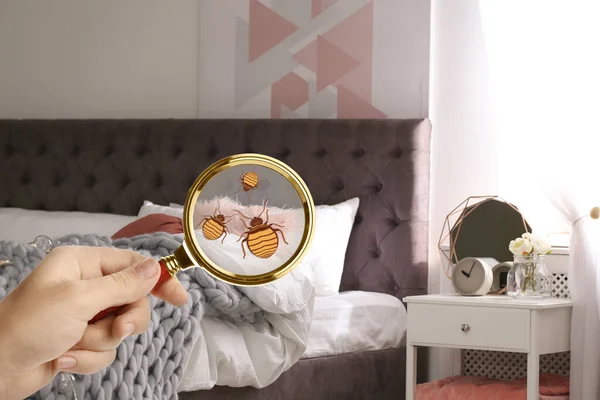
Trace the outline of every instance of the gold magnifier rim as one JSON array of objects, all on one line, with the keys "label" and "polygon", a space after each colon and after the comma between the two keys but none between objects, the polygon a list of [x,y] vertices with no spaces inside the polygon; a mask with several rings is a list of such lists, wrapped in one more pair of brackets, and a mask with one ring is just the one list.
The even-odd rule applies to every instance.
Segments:
[{"label": "gold magnifier rim", "polygon": [[[266,284],[284,276],[292,270],[301,260],[305,255],[313,238],[315,211],[314,202],[306,184],[298,174],[286,164],[272,157],[260,154],[246,153],[226,157],[214,163],[201,173],[193,183],[188,193],[184,207],[184,227],[185,249],[195,263],[216,278],[235,285],[244,286],[254,286]],[[286,178],[293,186],[301,200],[304,213],[304,226],[303,235],[300,244],[292,256],[282,265],[276,269],[262,274],[254,275],[235,274],[220,267],[210,260],[201,249],[196,238],[193,221],[195,205],[202,190],[211,179],[223,170],[236,166],[249,164],[257,165],[272,169]]]}]

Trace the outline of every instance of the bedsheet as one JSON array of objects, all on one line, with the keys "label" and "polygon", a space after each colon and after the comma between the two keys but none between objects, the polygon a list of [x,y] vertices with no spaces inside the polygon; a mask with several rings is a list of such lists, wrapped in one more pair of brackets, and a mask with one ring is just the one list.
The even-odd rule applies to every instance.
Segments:
[{"label": "bedsheet", "polygon": [[[178,391],[187,391],[209,389],[215,385],[240,386],[253,386],[258,387],[257,382],[268,380],[284,371],[272,371],[275,364],[287,369],[291,365],[286,359],[295,359],[299,355],[293,351],[302,351],[301,358],[307,358],[391,348],[401,346],[406,332],[407,317],[405,308],[400,300],[387,294],[358,291],[351,291],[329,296],[314,297],[313,317],[308,334],[308,342],[305,350],[284,343],[265,326],[236,325],[206,315],[199,323],[204,334],[194,347]],[[281,331],[293,332],[285,329],[283,320],[276,321],[271,318],[270,323]]]}]

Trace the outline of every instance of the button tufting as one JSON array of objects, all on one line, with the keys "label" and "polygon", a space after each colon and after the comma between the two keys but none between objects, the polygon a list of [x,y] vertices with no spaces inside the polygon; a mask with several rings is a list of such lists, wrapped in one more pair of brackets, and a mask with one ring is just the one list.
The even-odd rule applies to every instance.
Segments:
[{"label": "button tufting", "polygon": [[87,183],[88,187],[93,187],[97,182],[97,180],[95,176],[91,175],[87,177]]},{"label": "button tufting", "polygon": [[112,209],[109,203],[105,203],[103,207],[103,211],[107,213],[109,213],[113,210]]},{"label": "button tufting", "polygon": [[339,181],[334,184],[334,189],[339,192],[343,190],[345,186],[344,186],[343,182]]},{"label": "button tufting", "polygon": [[13,155],[15,151],[14,147],[10,144],[8,144],[5,148],[5,153],[8,157],[9,156]]},{"label": "button tufting", "polygon": [[365,155],[365,151],[362,149],[357,149],[352,153],[354,158],[360,158],[364,156]]},{"label": "button tufting", "polygon": [[393,287],[392,287],[395,292],[396,292],[401,288],[396,284],[394,284]]},{"label": "button tufting", "polygon": [[213,146],[208,151],[208,155],[209,157],[213,157],[217,155],[218,154],[218,150],[217,148]]},{"label": "button tufting", "polygon": [[403,153],[404,153],[402,149],[400,148],[394,148],[390,153],[393,158],[398,158],[402,157]]},{"label": "button tufting", "polygon": [[395,228],[399,226],[400,225],[400,221],[397,219],[388,219],[388,222],[391,227]]},{"label": "button tufting", "polygon": [[59,175],[57,175],[54,180],[54,186],[60,186],[63,182],[63,178]]},{"label": "button tufting", "polygon": [[163,177],[161,175],[157,175],[155,178],[155,185],[159,187],[163,185],[164,181]]},{"label": "button tufting", "polygon": [[373,186],[373,190],[376,192],[381,192],[383,189],[383,184],[380,182],[378,183]]},{"label": "button tufting", "polygon": [[124,177],[122,180],[121,185],[123,189],[127,187],[131,182],[131,179],[128,177]]},{"label": "button tufting", "polygon": [[360,215],[356,215],[354,222],[354,225],[356,225],[360,224],[363,220],[362,216]]},{"label": "button tufting", "polygon": [[176,146],[173,151],[173,156],[176,157],[180,156],[181,155],[183,151],[181,147],[180,146]]},{"label": "button tufting", "polygon": [[327,150],[322,148],[323,149],[320,149],[315,152],[315,156],[319,158],[322,158],[326,156],[327,154]]},{"label": "button tufting", "polygon": [[291,154],[291,150],[288,148],[283,148],[279,154],[279,157],[284,159],[286,158]]},{"label": "button tufting", "polygon": [[30,175],[26,174],[21,177],[21,184],[26,185],[28,185],[31,181]]},{"label": "button tufting", "polygon": [[80,153],[81,151],[79,147],[78,146],[74,146],[71,150],[71,154],[73,157],[77,157]]},{"label": "button tufting", "polygon": [[148,153],[148,151],[147,147],[142,145],[142,146],[139,147],[137,152],[138,156],[143,156]]},{"label": "button tufting", "polygon": [[114,147],[110,145],[105,148],[105,156],[107,157],[111,156],[114,152]]},{"label": "button tufting", "polygon": [[46,147],[42,145],[42,146],[38,148],[38,155],[41,156],[45,155],[47,151]]},{"label": "button tufting", "polygon": [[372,250],[371,253],[372,258],[379,258],[381,255],[381,251],[378,249],[374,249],[376,250]]}]

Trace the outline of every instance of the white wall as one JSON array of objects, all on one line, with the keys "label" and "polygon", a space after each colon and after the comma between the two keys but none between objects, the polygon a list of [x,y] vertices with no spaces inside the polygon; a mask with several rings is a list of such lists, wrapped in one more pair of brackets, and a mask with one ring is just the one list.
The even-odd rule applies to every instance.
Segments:
[{"label": "white wall", "polygon": [[183,0],[176,2],[153,0],[102,0],[59,0],[47,1],[25,0],[3,0],[0,4],[0,118],[113,118],[126,117],[139,118],[170,117],[177,118],[194,117],[197,113],[198,6],[195,0]]},{"label": "white wall", "polygon": [[491,95],[488,85],[487,59],[479,12],[478,0],[458,0],[454,1],[434,0],[432,7],[432,36],[430,114],[433,126],[432,154],[430,258],[431,262],[430,290],[434,292],[450,288],[448,279],[440,280],[440,259],[437,249],[438,240],[446,215],[470,195],[497,195],[499,176],[499,167],[496,156],[496,139],[493,129]]},{"label": "white wall", "polygon": [[[446,215],[468,197],[476,195],[498,195],[517,206],[537,233],[565,233],[569,226],[541,190],[532,173],[548,167],[526,159],[527,152],[516,151],[516,146],[525,146],[524,135],[542,140],[550,140],[536,126],[540,123],[530,111],[532,105],[519,97],[519,92],[506,93],[494,71],[507,66],[514,68],[514,77],[523,79],[522,86],[529,84],[520,74],[523,70],[517,61],[503,59],[504,64],[498,65],[498,46],[490,51],[490,19],[483,19],[484,6],[496,0],[432,0],[430,112],[433,127],[430,231],[430,262],[429,293],[447,293],[452,291],[451,281],[444,275],[438,249],[438,242]],[[430,379],[438,379],[460,371],[453,371],[450,350],[433,350],[429,367]],[[551,236],[555,245],[568,243],[568,235]],[[510,109],[511,113],[499,112],[518,100],[520,107]],[[501,55],[513,54],[507,49],[503,49],[506,53]]]},{"label": "white wall", "polygon": [[[430,293],[447,292],[451,291],[451,283],[443,274],[437,245],[446,215],[470,195],[496,195],[499,181],[495,141],[493,130],[491,95],[488,85],[487,58],[479,11],[479,0],[432,0],[432,9],[430,107],[430,116],[433,126],[430,231],[430,260],[429,289]],[[450,370],[450,352],[432,349],[429,370],[431,380],[446,376]]]},{"label": "white wall", "polygon": [[[213,25],[205,21],[217,0],[183,0],[175,2],[155,0],[61,0],[47,1],[25,0],[2,0],[0,4],[0,118],[180,118],[238,116],[268,117],[269,113],[245,112],[243,108],[233,113],[217,100],[228,96],[227,88],[235,79],[226,73],[236,66],[227,46],[235,45],[235,17],[226,13]],[[374,14],[374,30],[373,103],[391,117],[424,117],[428,111],[429,0],[378,0]],[[259,111],[269,110],[270,92],[269,88],[254,99],[263,106]],[[248,0],[233,0],[238,5],[247,12]],[[346,2],[331,7],[339,16]],[[310,11],[310,0],[302,0],[303,9]],[[358,6],[366,0],[347,1]],[[215,30],[215,26],[225,26],[225,32]],[[228,55],[224,59],[214,56],[222,53]],[[268,101],[260,103],[263,96]]]}]

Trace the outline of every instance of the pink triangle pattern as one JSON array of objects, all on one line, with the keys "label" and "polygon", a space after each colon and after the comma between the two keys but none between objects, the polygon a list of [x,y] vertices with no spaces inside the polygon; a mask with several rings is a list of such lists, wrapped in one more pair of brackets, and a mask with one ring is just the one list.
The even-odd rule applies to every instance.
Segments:
[{"label": "pink triangle pattern", "polygon": [[370,103],[372,99],[372,74],[373,52],[373,2],[371,1],[350,16],[328,31],[323,35],[328,41],[351,56],[362,65],[344,76],[339,82],[357,95]]},{"label": "pink triangle pattern", "polygon": [[297,61],[302,65],[315,74],[317,73],[317,40],[310,42],[309,44],[293,55],[293,58]]},{"label": "pink triangle pattern", "polygon": [[288,74],[272,85],[271,90],[271,118],[281,118],[281,106],[283,105],[292,111],[296,110],[308,101],[309,93],[308,82],[293,72]]},{"label": "pink triangle pattern", "polygon": [[257,0],[250,0],[249,19],[249,62],[253,61],[278,44],[299,28],[270,8],[266,6]]},{"label": "pink triangle pattern", "polygon": [[310,43],[293,56],[295,59],[311,71],[317,75],[317,93],[325,88],[335,83],[341,78],[356,68],[360,66],[359,62],[345,52],[329,42],[328,40],[321,36],[317,36],[316,40]]},{"label": "pink triangle pattern", "polygon": [[369,102],[366,101],[355,94],[339,83],[337,87],[338,96],[337,101],[337,118],[341,119],[348,118],[384,119],[388,117],[387,115],[376,108]]},{"label": "pink triangle pattern", "polygon": [[358,61],[336,46],[321,36],[317,36],[317,93],[326,87],[336,82],[342,77],[360,65]]},{"label": "pink triangle pattern", "polygon": [[[339,0],[312,0],[311,5],[311,16],[313,19],[327,9],[337,2]],[[299,0],[294,0],[297,1]]]}]

